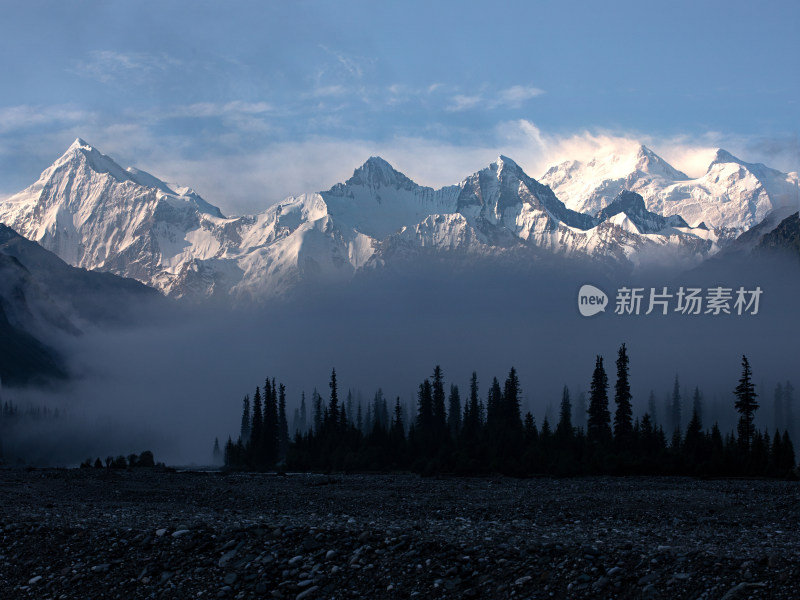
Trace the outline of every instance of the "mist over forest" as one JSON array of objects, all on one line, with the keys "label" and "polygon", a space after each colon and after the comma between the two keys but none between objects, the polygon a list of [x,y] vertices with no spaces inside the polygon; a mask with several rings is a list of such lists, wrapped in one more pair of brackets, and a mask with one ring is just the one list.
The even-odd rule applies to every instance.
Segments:
[{"label": "mist over forest", "polygon": [[[352,390],[355,401],[370,402],[379,387],[391,404],[398,396],[409,412],[415,410],[418,385],[440,364],[447,382],[465,390],[474,369],[484,397],[494,376],[502,380],[512,365],[518,370],[522,391],[522,412],[531,411],[538,422],[556,420],[562,387],[567,384],[574,400],[588,389],[596,354],[611,364],[621,343],[627,343],[634,417],[644,414],[651,391],[655,393],[659,424],[665,421],[665,405],[678,375],[684,403],[683,427],[689,421],[692,392],[699,386],[704,398],[704,427],[718,421],[723,433],[736,427],[733,394],[743,353],[749,358],[761,404],[755,422],[759,428],[775,429],[771,400],[776,384],[796,378],[800,323],[795,314],[800,286],[796,265],[771,257],[744,263],[716,259],[693,271],[680,273],[665,269],[643,273],[600,272],[592,263],[542,261],[524,270],[446,261],[409,264],[407,269],[370,272],[336,288],[303,286],[294,297],[278,304],[256,307],[170,303],[149,309],[142,305],[139,326],[87,333],[66,346],[75,379],[40,389],[2,389],[0,401],[59,410],[59,419],[32,419],[2,440],[6,454],[24,454],[30,462],[72,466],[91,456],[123,455],[148,449],[168,464],[208,464],[215,437],[222,441],[238,433],[242,398],[270,377],[286,385],[289,421],[304,391],[308,403],[314,388],[326,399],[331,368],[336,367],[342,399]],[[762,289],[758,314],[683,315],[670,308],[670,314],[614,314],[616,291],[623,286],[646,288],[641,313],[646,312],[650,286],[675,293],[680,286]],[[578,289],[587,282],[608,293],[609,308],[593,317],[582,317],[578,311]]]}]

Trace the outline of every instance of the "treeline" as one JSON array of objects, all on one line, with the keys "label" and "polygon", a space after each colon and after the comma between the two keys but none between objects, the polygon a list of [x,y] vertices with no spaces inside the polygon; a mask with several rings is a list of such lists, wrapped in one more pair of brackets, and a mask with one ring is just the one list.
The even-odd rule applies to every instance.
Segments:
[{"label": "treeline", "polygon": [[[250,397],[246,395],[243,401],[243,408],[240,435],[235,444],[229,436],[224,449],[224,465],[255,470],[263,470],[285,462],[289,448],[288,422],[286,416],[286,403],[285,386],[267,378],[264,385],[262,398],[262,388],[256,387],[252,402],[252,411]],[[216,463],[219,455],[219,443],[216,439],[213,454]],[[332,396],[331,401],[332,405],[338,405],[338,400]]]},{"label": "treeline", "polygon": [[164,463],[156,463],[152,451],[146,450],[139,454],[131,454],[127,456],[121,455],[116,457],[108,456],[105,460],[105,464],[98,456],[93,463],[92,459],[88,458],[80,464],[80,468],[92,468],[99,469],[103,468],[114,469],[141,468],[153,468],[157,467],[164,468]]},{"label": "treeline", "polygon": [[[229,438],[223,458],[228,468],[265,469],[277,466],[290,470],[355,471],[410,470],[425,474],[439,473],[472,474],[504,473],[513,476],[611,474],[792,477],[796,465],[792,443],[788,431],[758,431],[752,422],[758,403],[749,362],[742,356],[742,375],[734,393],[739,419],[737,431],[723,435],[716,423],[708,430],[702,422],[700,392],[696,389],[693,414],[685,431],[677,427],[667,434],[648,412],[639,419],[633,419],[627,347],[623,344],[618,351],[613,397],[615,404],[613,418],[609,406],[609,384],[602,356],[597,356],[592,375],[585,427],[572,424],[572,404],[568,388],[563,389],[558,420],[554,427],[546,417],[540,427],[531,413],[521,414],[522,393],[516,370],[512,366],[503,384],[495,377],[482,396],[477,375],[473,372],[464,402],[456,385],[446,386],[443,372],[439,365],[418,387],[415,415],[407,417],[398,397],[391,412],[377,394],[367,428],[362,423],[360,403],[355,420],[340,403],[335,369],[331,375],[329,401],[324,405],[315,390],[313,427],[297,431],[292,442],[286,444],[284,454],[278,441],[284,436],[285,419],[267,433],[259,388],[251,410],[246,396],[240,437],[235,443]],[[267,381],[264,404],[275,402],[275,381]],[[285,391],[280,384],[277,405],[285,417]]]}]

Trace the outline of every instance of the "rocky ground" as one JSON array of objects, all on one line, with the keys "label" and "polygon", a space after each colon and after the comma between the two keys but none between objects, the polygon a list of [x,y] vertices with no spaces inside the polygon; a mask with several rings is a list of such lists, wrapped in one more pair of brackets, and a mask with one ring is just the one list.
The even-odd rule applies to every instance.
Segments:
[{"label": "rocky ground", "polygon": [[421,478],[413,475],[257,475],[88,469],[84,470],[0,471],[0,599],[117,598],[622,598],[800,598],[800,484],[793,482],[656,478],[512,479]]}]

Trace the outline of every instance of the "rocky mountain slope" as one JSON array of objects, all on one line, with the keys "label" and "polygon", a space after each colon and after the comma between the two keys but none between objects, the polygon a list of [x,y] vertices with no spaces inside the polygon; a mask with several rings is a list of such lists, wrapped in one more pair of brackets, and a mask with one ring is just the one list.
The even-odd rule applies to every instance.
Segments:
[{"label": "rocky mountain slope", "polygon": [[39,245],[24,238],[5,225],[0,224],[0,377],[6,384],[22,384],[67,376],[68,369],[66,361],[58,349],[64,339],[78,335],[90,327],[114,326],[135,322],[137,313],[145,310],[151,302],[158,301],[158,293],[136,281],[106,273],[94,272],[72,267]]}]

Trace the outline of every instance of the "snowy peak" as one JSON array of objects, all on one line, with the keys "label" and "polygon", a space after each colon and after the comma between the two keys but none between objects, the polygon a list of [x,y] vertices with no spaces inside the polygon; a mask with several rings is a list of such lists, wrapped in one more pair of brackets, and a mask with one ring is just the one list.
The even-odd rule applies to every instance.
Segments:
[{"label": "snowy peak", "polygon": [[81,138],[76,138],[64,154],[56,160],[52,167],[44,172],[43,176],[52,174],[61,169],[87,169],[99,174],[109,174],[120,183],[130,180],[129,174],[111,158],[101,153],[95,148]]},{"label": "snowy peak", "polygon": [[714,158],[710,164],[708,170],[710,171],[713,166],[719,164],[723,164],[732,163],[744,166],[749,166],[741,160],[736,157],[729,152],[721,148],[717,150]]},{"label": "snowy peak", "polygon": [[[522,227],[525,232],[535,220],[538,227],[554,230],[560,223],[583,230],[587,230],[596,224],[590,215],[578,213],[567,208],[556,196],[551,189],[527,175],[519,165],[509,158],[502,155],[487,167],[465,179],[461,184],[457,210],[466,216],[474,227],[481,229],[479,220],[492,225],[500,225],[514,230],[521,219],[527,223]],[[537,218],[530,217],[534,213],[538,214]]]},{"label": "snowy peak", "polygon": [[359,186],[373,189],[377,189],[385,187],[393,187],[397,189],[413,189],[418,186],[406,176],[393,168],[389,163],[382,158],[374,156],[369,158],[363,165],[355,170],[352,177],[345,182],[344,186]]},{"label": "snowy peak", "polygon": [[660,177],[670,181],[677,181],[688,180],[689,178],[686,174],[676,169],[665,160],[652,151],[644,145],[640,145],[637,151],[635,169],[640,172],[648,174],[655,177]]}]

